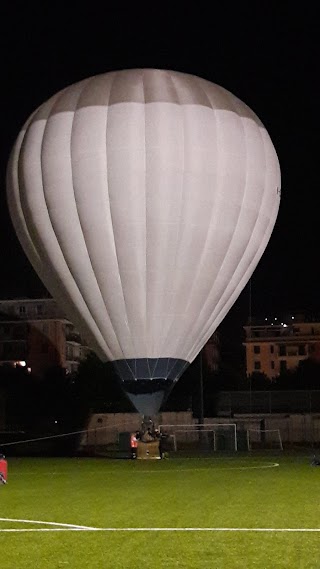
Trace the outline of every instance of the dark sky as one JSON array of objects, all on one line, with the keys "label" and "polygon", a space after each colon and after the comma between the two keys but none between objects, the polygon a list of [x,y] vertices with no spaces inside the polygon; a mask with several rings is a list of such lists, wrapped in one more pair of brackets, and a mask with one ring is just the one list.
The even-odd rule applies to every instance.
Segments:
[{"label": "dark sky", "polygon": [[[2,13],[1,54],[2,66],[1,107],[2,111],[1,130],[0,252],[1,260],[0,298],[23,296],[35,297],[43,293],[43,288],[30,266],[14,234],[8,214],[5,193],[5,170],[10,149],[24,121],[37,106],[63,87],[92,75],[118,69],[145,67],[171,69],[201,76],[227,88],[250,106],[266,126],[279,156],[282,175],[282,200],[277,223],[267,249],[251,281],[253,314],[299,308],[317,311],[319,304],[318,266],[319,232],[318,178],[319,160],[318,122],[319,90],[317,86],[319,71],[319,48],[316,16],[309,3],[298,3],[296,9],[293,2],[224,2],[225,8],[218,9],[214,1],[205,10],[199,1],[188,8],[183,2],[180,10],[171,8],[176,3],[128,3],[130,7],[110,8],[109,3],[85,3],[84,8],[78,3],[16,3],[3,2]],[[249,295],[247,286],[230,314],[247,313]],[[73,7],[66,14],[66,5]]]}]

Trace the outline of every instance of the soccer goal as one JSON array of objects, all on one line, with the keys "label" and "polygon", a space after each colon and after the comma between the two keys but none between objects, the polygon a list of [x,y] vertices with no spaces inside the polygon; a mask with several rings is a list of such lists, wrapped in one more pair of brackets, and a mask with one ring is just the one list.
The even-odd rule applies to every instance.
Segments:
[{"label": "soccer goal", "polygon": [[177,425],[167,424],[159,425],[159,430],[167,436],[168,444],[171,445],[171,450],[178,451],[194,450],[207,451],[238,451],[236,424],[230,423],[207,423],[205,424],[191,424]]},{"label": "soccer goal", "polygon": [[280,430],[278,429],[263,430],[259,429],[247,429],[247,445],[249,451],[256,450],[283,450],[283,448]]}]

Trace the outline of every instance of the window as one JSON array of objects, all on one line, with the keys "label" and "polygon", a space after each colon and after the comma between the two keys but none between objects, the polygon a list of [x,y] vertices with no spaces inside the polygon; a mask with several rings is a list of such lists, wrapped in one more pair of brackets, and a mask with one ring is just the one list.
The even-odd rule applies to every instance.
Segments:
[{"label": "window", "polygon": [[254,354],[260,354],[260,346],[255,345],[254,348]]},{"label": "window", "polygon": [[22,315],[26,313],[26,306],[24,305],[20,305],[19,308],[19,313]]},{"label": "window", "polygon": [[12,342],[5,342],[1,345],[3,346],[2,355],[3,359],[7,359],[10,360],[14,359],[18,360],[22,360],[24,359],[25,349],[24,344],[16,341]]},{"label": "window", "polygon": [[300,355],[304,355],[306,354],[305,345],[303,344],[299,344],[298,349],[298,354]]},{"label": "window", "polygon": [[66,351],[66,355],[68,360],[73,360],[73,350],[71,346],[67,345]]},{"label": "window", "polygon": [[49,329],[48,322],[44,322],[41,327],[42,329],[43,334],[47,336],[49,335]]},{"label": "window", "polygon": [[281,356],[285,356],[286,354],[286,346],[284,345],[280,345],[279,348],[279,355]]},{"label": "window", "polygon": [[37,305],[36,307],[36,311],[38,315],[42,315],[43,313],[43,305]]},{"label": "window", "polygon": [[275,362],[273,361],[271,361],[271,369],[274,369],[275,367]]},{"label": "window", "polygon": [[8,335],[10,332],[10,325],[6,324],[4,324],[1,326],[1,330],[4,335]]},{"label": "window", "polygon": [[12,335],[13,339],[23,339],[25,336],[25,326],[24,324],[20,325],[16,324],[13,327],[12,331]]},{"label": "window", "polygon": [[285,360],[281,360],[283,361],[280,361],[280,372],[285,372],[287,369],[287,362]]},{"label": "window", "polygon": [[270,353],[272,353],[273,355],[274,351],[274,345],[270,345]]},{"label": "window", "polygon": [[254,369],[256,370],[260,370],[261,368],[261,362],[259,361],[255,361],[254,364]]}]

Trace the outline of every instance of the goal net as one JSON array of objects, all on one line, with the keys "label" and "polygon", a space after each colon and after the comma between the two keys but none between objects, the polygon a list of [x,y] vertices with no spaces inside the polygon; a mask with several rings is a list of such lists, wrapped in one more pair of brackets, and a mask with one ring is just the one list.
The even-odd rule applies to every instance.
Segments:
[{"label": "goal net", "polygon": [[280,430],[278,429],[265,430],[257,429],[247,429],[247,445],[249,451],[254,450],[283,450],[283,448]]},{"label": "goal net", "polygon": [[162,435],[165,436],[165,443],[168,451],[183,452],[191,451],[202,452],[233,451],[238,451],[237,438],[237,433],[236,424],[207,423],[205,424],[196,424],[171,425],[167,424],[159,425],[159,429]]}]

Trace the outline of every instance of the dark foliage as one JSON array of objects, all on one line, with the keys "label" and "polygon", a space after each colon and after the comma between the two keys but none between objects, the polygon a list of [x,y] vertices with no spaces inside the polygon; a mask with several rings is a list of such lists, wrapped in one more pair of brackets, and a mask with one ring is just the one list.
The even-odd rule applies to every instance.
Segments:
[{"label": "dark foliage", "polygon": [[80,404],[85,404],[94,412],[114,413],[115,412],[130,412],[134,411],[132,404],[126,396],[121,386],[120,381],[115,372],[111,366],[102,362],[95,354],[91,353],[80,365],[77,374],[73,377],[75,395]]}]

